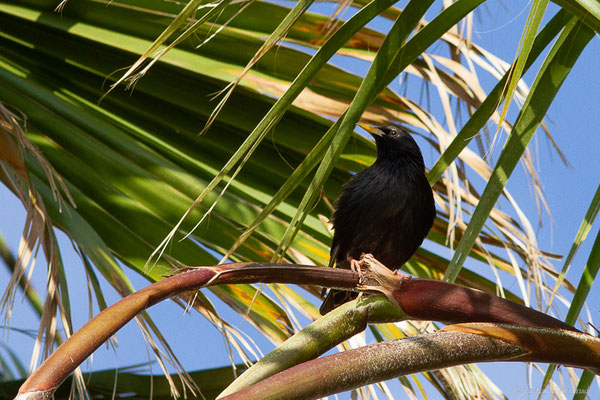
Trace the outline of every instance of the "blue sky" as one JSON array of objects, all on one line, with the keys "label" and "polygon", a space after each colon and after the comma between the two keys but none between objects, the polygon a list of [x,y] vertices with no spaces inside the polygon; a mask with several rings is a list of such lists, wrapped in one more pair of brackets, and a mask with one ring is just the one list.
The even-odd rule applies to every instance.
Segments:
[{"label": "blue sky", "polygon": [[[565,83],[549,111],[549,127],[556,141],[570,162],[571,167],[565,167],[544,138],[533,139],[538,151],[538,170],[542,180],[553,220],[544,214],[543,223],[538,229],[538,239],[541,249],[564,255],[568,250],[600,180],[600,163],[597,158],[600,147],[600,78],[600,41],[597,36],[591,41]],[[206,368],[227,365],[226,347],[220,336],[207,321],[195,314],[183,314],[182,310],[172,302],[165,302],[151,309],[151,314],[160,326],[166,329],[166,336],[183,363],[191,369]],[[473,38],[476,43],[508,61],[513,59],[528,9],[521,1],[489,2],[488,10],[481,10]],[[148,350],[136,325],[131,323],[116,335],[120,344],[116,352],[106,348],[95,352],[92,369],[121,367],[148,361]],[[68,240],[60,233],[62,257],[69,271],[71,298],[84,300],[74,303],[74,323],[79,328],[88,318],[87,290],[85,277],[78,258]],[[499,384],[510,398],[522,399],[537,398],[537,392],[527,388],[527,373],[524,364],[498,363],[481,366]],[[2,186],[0,190],[0,232],[15,254],[26,214],[15,196]],[[536,206],[522,171],[519,166],[507,186],[532,221],[536,223]],[[6,343],[18,353],[22,361],[27,362],[34,341],[19,332],[4,330],[0,341]],[[35,335],[38,321],[27,305],[22,304],[19,295],[10,324],[11,328],[30,329]],[[580,275],[600,225],[596,222],[574,261],[568,278],[577,279]],[[591,291],[589,299],[590,313],[594,321],[600,320],[600,297],[596,285]],[[37,288],[45,287],[46,274],[41,254],[32,280]],[[224,314],[249,334],[255,331],[252,326],[232,312]],[[5,269],[0,267],[0,281],[3,290],[9,276]],[[145,280],[129,274],[136,288],[146,286]],[[109,288],[106,292],[109,305],[118,300],[118,296]],[[263,349],[270,349],[271,345],[257,335],[252,335]],[[435,154],[425,151],[426,164],[430,167],[435,160]],[[524,78],[530,85],[539,63]],[[345,64],[341,67],[358,71],[365,66]],[[599,396],[598,387],[595,383],[592,387],[592,398]],[[551,3],[548,14],[552,15],[556,8]],[[489,80],[483,87],[489,90],[493,82]],[[563,265],[557,261],[554,266],[558,269]],[[508,287],[518,293],[517,287]],[[540,384],[534,381],[532,388]],[[441,112],[437,117],[442,120]]]}]

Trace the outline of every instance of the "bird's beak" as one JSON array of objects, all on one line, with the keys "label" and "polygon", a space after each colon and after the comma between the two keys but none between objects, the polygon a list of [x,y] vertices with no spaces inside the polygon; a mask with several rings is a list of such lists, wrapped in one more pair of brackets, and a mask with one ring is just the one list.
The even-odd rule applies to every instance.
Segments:
[{"label": "bird's beak", "polygon": [[383,136],[384,134],[384,132],[380,129],[376,127],[373,127],[369,125],[358,123],[360,124],[356,124],[368,132],[373,135],[379,136]]}]

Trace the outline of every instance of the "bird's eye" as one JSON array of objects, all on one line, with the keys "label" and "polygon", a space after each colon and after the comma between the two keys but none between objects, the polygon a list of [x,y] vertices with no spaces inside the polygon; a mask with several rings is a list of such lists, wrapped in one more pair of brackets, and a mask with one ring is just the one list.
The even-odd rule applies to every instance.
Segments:
[{"label": "bird's eye", "polygon": [[398,131],[396,129],[392,129],[391,131],[390,129],[390,136],[394,136],[392,137],[398,136]]}]

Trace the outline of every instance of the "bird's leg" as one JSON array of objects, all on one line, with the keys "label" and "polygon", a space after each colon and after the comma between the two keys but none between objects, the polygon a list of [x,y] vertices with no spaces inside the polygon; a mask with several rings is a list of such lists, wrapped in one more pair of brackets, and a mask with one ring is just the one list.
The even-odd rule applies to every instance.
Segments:
[{"label": "bird's leg", "polygon": [[351,257],[348,257],[347,260],[349,261],[350,265],[350,269],[357,274],[359,278],[359,282],[362,284],[364,278],[364,274],[363,274],[361,265],[362,263],[362,257],[359,261]]},{"label": "bird's leg", "polygon": [[358,260],[351,258],[349,258],[350,265],[350,269],[354,272],[358,274],[360,276],[362,276],[361,267],[361,262]]},{"label": "bird's leg", "polygon": [[[362,264],[362,256],[360,260],[357,260],[351,257],[348,257],[347,260],[349,261],[350,265],[350,269],[358,275],[359,279],[359,285],[362,285],[364,277],[361,264]],[[359,291],[358,298],[358,299],[362,298],[363,293]]]}]

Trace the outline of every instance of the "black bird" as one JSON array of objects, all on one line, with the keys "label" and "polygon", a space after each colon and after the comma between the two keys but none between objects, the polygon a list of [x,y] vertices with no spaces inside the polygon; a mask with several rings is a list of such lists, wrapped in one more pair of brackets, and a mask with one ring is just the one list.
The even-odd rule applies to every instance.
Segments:
[{"label": "black bird", "polygon": [[[352,177],[344,186],[336,202],[336,209],[332,218],[334,233],[331,249],[329,266],[350,269],[352,260],[358,260],[362,253],[370,253],[379,261],[392,270],[400,268],[414,253],[420,246],[433,224],[436,213],[432,190],[426,178],[423,158],[417,143],[406,130],[397,126],[372,127],[367,125],[358,124],[375,138],[377,149],[377,159],[371,166]],[[357,296],[357,293],[338,290],[330,290],[320,309],[322,315]]]}]

